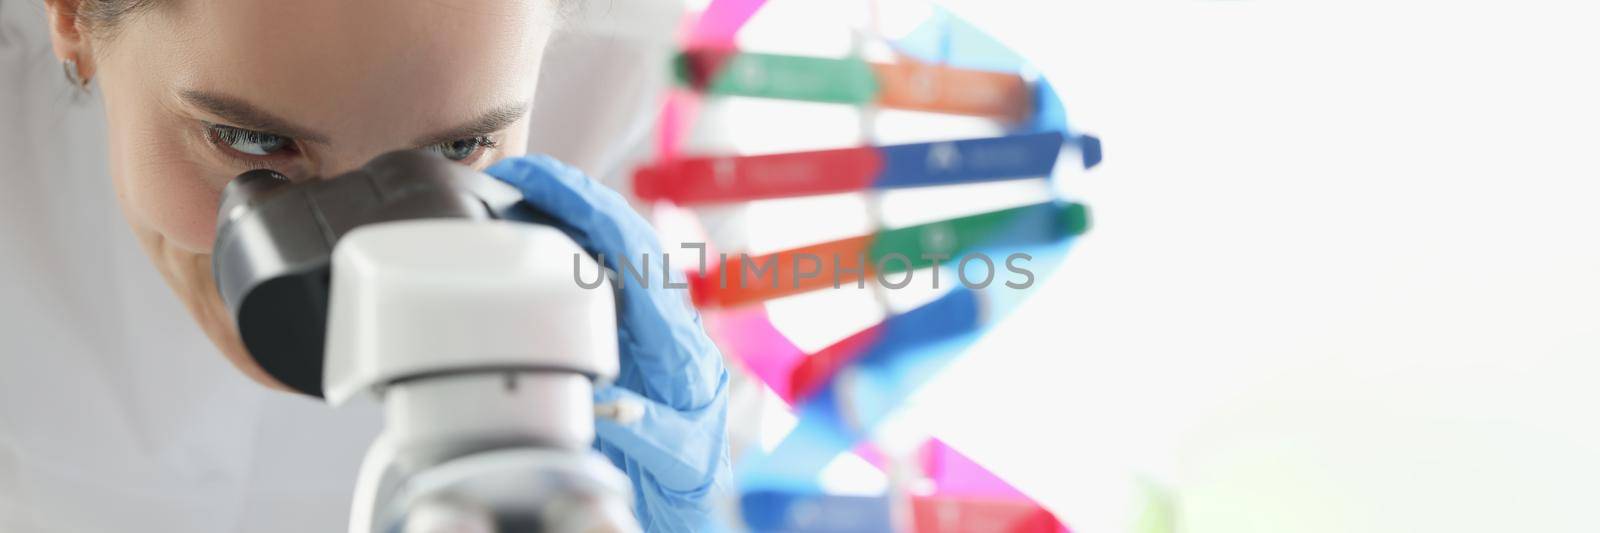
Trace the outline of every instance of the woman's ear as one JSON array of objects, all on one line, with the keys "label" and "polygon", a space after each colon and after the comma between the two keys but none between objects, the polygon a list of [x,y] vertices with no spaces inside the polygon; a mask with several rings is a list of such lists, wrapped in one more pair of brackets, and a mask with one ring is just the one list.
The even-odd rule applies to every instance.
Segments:
[{"label": "woman's ear", "polygon": [[74,73],[81,80],[88,80],[92,77],[95,65],[87,27],[80,15],[81,0],[45,0],[45,4],[53,49],[58,60],[64,63],[71,61],[78,71]]}]

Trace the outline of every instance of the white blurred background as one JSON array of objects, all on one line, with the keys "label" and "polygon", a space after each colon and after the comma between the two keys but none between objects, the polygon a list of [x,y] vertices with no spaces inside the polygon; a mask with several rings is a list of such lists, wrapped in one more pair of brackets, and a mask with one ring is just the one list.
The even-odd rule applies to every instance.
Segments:
[{"label": "white blurred background", "polygon": [[1067,186],[1095,209],[1096,225],[1031,303],[926,388],[906,415],[1030,493],[1080,531],[1128,531],[1158,512],[1184,533],[1600,531],[1600,417],[1600,211],[1592,206],[1600,192],[1597,12],[1586,2],[1074,0],[950,0],[947,6],[1037,63],[1060,90],[1074,124],[1106,139],[1106,163]]}]

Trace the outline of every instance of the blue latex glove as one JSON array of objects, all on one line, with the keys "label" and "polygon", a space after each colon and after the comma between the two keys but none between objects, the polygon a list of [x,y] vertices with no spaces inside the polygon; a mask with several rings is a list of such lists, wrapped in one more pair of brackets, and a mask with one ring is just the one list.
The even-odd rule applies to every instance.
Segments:
[{"label": "blue latex glove", "polygon": [[636,498],[635,511],[644,529],[651,532],[703,531],[710,527],[717,495],[726,495],[731,482],[726,431],[728,376],[716,346],[703,331],[697,311],[691,306],[685,289],[668,288],[662,282],[663,254],[653,228],[616,192],[585,176],[581,171],[546,156],[504,159],[487,169],[487,173],[520,189],[528,206],[541,213],[612,270],[620,272],[617,258],[625,254],[637,269],[641,254],[648,254],[650,266],[647,288],[623,275],[618,308],[620,371],[615,384],[595,392],[597,406],[628,398],[644,406],[642,418],[625,425],[604,417],[596,420],[597,448],[630,476]]}]

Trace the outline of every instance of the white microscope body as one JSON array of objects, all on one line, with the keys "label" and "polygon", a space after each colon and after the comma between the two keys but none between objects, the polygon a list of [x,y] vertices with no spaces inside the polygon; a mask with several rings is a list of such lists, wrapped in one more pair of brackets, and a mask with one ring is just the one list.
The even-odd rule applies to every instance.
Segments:
[{"label": "white microscope body", "polygon": [[[384,153],[360,168],[338,176],[296,183],[270,170],[253,170],[236,177],[224,190],[212,260],[216,285],[252,358],[285,387],[338,405],[366,392],[383,404],[385,426],[362,465],[350,525],[350,533],[636,531],[629,479],[591,447],[594,437],[594,388],[615,378],[618,368],[615,296],[608,283],[588,290],[579,284],[573,267],[593,272],[597,263],[559,229],[537,222],[513,187],[436,155],[417,150]],[[603,406],[606,414],[624,419],[639,408]]]},{"label": "white microscope body", "polygon": [[324,379],[326,399],[337,406],[364,392],[382,401],[386,427],[372,446],[361,469],[349,532],[636,531],[628,479],[593,448],[594,387],[615,377],[618,370],[614,296],[608,285],[588,290],[575,283],[572,256],[590,273],[599,266],[565,235],[552,227],[503,221],[424,219],[366,225],[345,234],[333,252]]}]

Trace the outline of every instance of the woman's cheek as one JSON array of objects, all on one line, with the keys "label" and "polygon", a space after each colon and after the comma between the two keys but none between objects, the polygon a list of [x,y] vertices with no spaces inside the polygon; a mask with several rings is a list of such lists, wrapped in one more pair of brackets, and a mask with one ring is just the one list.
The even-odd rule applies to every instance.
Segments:
[{"label": "woman's cheek", "polygon": [[226,179],[215,175],[216,171],[198,160],[197,150],[210,147],[199,146],[191,129],[199,126],[177,116],[161,105],[155,91],[119,76],[125,72],[107,71],[105,98],[109,130],[110,165],[117,193],[130,223],[139,228],[157,232],[171,245],[196,253],[209,253],[214,235],[215,216]]},{"label": "woman's cheek", "polygon": [[221,194],[221,188],[211,182],[217,178],[209,175],[204,166],[188,160],[183,154],[163,154],[152,152],[128,162],[129,175],[125,176],[123,191],[127,204],[142,223],[162,235],[169,243],[187,251],[198,253],[210,253],[215,235],[215,222]]}]

